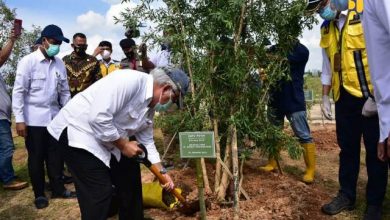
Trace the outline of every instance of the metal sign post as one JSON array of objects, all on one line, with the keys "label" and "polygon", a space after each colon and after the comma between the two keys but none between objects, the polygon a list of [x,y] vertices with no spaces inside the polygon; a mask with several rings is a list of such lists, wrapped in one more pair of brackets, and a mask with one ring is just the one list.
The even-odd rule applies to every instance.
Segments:
[{"label": "metal sign post", "polygon": [[199,198],[201,217],[202,220],[206,219],[206,209],[205,204],[204,189],[203,174],[201,166],[201,158],[215,158],[215,149],[214,136],[214,132],[179,132],[180,150],[180,158],[196,158],[196,168]]}]

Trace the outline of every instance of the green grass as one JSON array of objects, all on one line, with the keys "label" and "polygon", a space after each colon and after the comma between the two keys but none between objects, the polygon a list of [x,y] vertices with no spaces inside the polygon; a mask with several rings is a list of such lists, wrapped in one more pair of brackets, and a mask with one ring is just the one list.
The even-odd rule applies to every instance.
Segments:
[{"label": "green grass", "polygon": [[304,89],[307,90],[313,90],[314,99],[321,99],[322,95],[322,86],[320,77],[316,76],[305,75],[304,81]]}]

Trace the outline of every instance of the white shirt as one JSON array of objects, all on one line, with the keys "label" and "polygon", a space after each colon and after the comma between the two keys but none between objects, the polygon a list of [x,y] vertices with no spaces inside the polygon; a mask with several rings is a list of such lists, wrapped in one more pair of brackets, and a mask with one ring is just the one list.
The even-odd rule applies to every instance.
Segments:
[{"label": "white shirt", "polygon": [[154,109],[148,107],[153,95],[153,80],[152,76],[146,74],[135,70],[124,69],[114,71],[75,96],[60,112],[53,120],[48,127],[49,133],[58,140],[63,130],[67,127],[69,146],[86,150],[98,158],[109,167],[112,153],[120,161],[120,150],[111,143],[120,138],[127,138],[134,135],[139,143],[144,144],[148,152],[148,158],[153,164],[160,162],[159,154],[155,146],[153,136],[153,123]]},{"label": "white shirt", "polygon": [[60,110],[61,106],[64,106],[70,99],[70,94],[65,65],[61,59],[56,57],[52,60],[47,60],[39,48],[34,52],[22,58],[22,59],[18,64],[12,98],[12,106],[15,117],[16,123],[24,122],[29,126],[39,126],[43,127],[47,126]]},{"label": "white shirt", "polygon": [[162,50],[160,51],[152,57],[150,61],[156,66],[154,67],[165,67],[171,64],[171,52],[170,52],[167,50]]},{"label": "white shirt", "polygon": [[380,142],[382,142],[389,136],[390,130],[390,91],[389,87],[390,83],[390,67],[389,63],[390,59],[390,0],[373,0],[364,2],[364,8],[363,25],[366,43],[366,49],[367,51],[370,70],[371,81],[373,85],[375,98],[378,108],[378,112],[380,124]]},{"label": "white shirt", "polygon": [[[332,79],[332,69],[329,58],[325,50],[326,49],[322,49],[323,64],[322,67],[321,81],[323,85],[331,85]],[[345,23],[346,19],[346,11],[343,11],[339,16],[339,18],[336,22],[338,30],[341,31]]]}]

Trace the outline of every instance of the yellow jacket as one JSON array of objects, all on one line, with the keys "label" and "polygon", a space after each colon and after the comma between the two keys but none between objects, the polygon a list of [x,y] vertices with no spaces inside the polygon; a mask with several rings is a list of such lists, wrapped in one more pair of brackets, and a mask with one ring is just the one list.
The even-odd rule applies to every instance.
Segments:
[{"label": "yellow jacket", "polygon": [[[335,102],[340,98],[340,86],[342,86],[347,92],[356,97],[366,97],[373,95],[373,87],[370,80],[369,68],[365,46],[365,42],[361,20],[355,10],[349,10],[345,23],[340,33],[334,21],[324,23],[321,28],[321,39],[320,46],[325,50],[330,62],[332,73],[332,90]],[[341,59],[341,68],[335,68],[335,64],[337,67],[337,53]]]},{"label": "yellow jacket", "polygon": [[101,60],[100,63],[100,70],[103,77],[104,77],[115,70],[119,69],[119,65],[114,60],[110,60],[108,67],[105,64],[103,60]]}]

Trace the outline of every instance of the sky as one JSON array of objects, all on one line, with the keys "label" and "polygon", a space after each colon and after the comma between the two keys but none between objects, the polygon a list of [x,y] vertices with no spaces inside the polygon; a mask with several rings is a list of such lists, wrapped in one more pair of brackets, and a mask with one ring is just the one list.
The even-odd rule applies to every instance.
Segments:
[{"label": "sky", "polygon": [[[120,12],[127,8],[136,6],[137,0],[127,3],[121,4],[121,0],[3,0],[9,8],[15,8],[18,18],[23,20],[23,27],[29,31],[34,23],[42,28],[50,24],[55,24],[63,30],[65,37],[71,39],[74,33],[81,32],[87,35],[88,53],[92,54],[100,41],[107,40],[113,43],[113,53],[112,58],[118,60],[125,58],[119,46],[119,41],[124,38],[124,27],[120,24],[115,24],[113,16],[119,16]],[[300,40],[305,45],[309,48],[310,54],[309,61],[306,67],[306,71],[311,70],[320,70],[322,66],[322,61],[321,48],[319,47],[320,33],[320,26],[316,24],[312,30],[305,30]],[[60,58],[72,52],[70,44],[64,43],[61,47]]]}]

